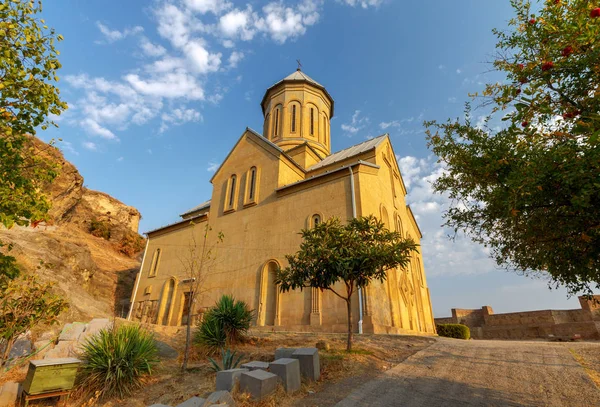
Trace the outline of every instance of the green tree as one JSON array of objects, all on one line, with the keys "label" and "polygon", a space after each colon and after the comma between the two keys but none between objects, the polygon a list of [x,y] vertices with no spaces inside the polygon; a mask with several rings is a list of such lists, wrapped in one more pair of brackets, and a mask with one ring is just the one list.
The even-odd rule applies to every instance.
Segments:
[{"label": "green tree", "polygon": [[494,68],[506,74],[506,81],[488,84],[481,95],[475,94],[491,111],[488,121],[500,118],[506,123],[499,130],[473,125],[469,105],[465,121],[426,122],[429,146],[445,166],[446,172],[434,184],[435,191],[449,194],[454,203],[445,215],[446,225],[463,232],[491,249],[492,256],[498,264],[524,274],[540,274],[548,277],[554,286],[563,285],[572,293],[591,293],[593,286],[600,287],[600,94],[600,8],[585,0],[555,0],[535,4],[535,11],[529,1],[512,0],[515,17],[509,21],[509,30],[493,30],[498,39]]},{"label": "green tree", "polygon": [[[59,53],[55,48],[55,43],[63,38],[46,26],[44,21],[37,17],[42,10],[41,1],[19,1],[12,0],[0,3],[0,225],[10,228],[15,224],[24,225],[46,219],[50,205],[40,187],[56,178],[58,168],[40,156],[32,140],[36,127],[46,128],[54,123],[48,119],[50,114],[59,115],[67,106],[59,97],[59,91],[55,84],[58,80],[57,71],[61,65],[57,58]],[[1,268],[15,262],[13,258],[0,252],[0,262]]]},{"label": "green tree", "polygon": [[285,256],[289,264],[286,268],[278,270],[276,281],[282,292],[311,287],[332,292],[346,302],[348,323],[347,351],[352,349],[352,318],[351,297],[358,289],[366,287],[374,280],[385,281],[388,270],[398,267],[405,267],[410,261],[412,253],[417,251],[417,245],[410,239],[403,238],[401,233],[388,230],[383,223],[372,216],[351,219],[345,226],[336,218],[329,219],[312,229],[301,230],[302,242],[297,254]]},{"label": "green tree", "polygon": [[68,309],[68,304],[60,297],[52,293],[53,283],[42,283],[34,276],[24,276],[9,281],[0,296],[0,342],[4,347],[1,364],[7,364],[10,352],[15,341],[20,335],[38,325],[58,323],[57,318],[60,313]]},{"label": "green tree", "polygon": [[36,152],[30,136],[35,134],[37,127],[46,128],[54,123],[48,119],[50,114],[59,115],[67,106],[59,97],[57,70],[62,66],[57,58],[59,53],[54,45],[63,38],[46,26],[44,20],[37,18],[42,9],[41,1],[20,1],[10,0],[0,4],[0,218],[0,223],[9,228],[15,224],[26,225],[31,221],[44,220],[50,205],[39,188],[42,184],[52,180],[56,175],[56,167],[43,164],[42,159],[36,156]]}]

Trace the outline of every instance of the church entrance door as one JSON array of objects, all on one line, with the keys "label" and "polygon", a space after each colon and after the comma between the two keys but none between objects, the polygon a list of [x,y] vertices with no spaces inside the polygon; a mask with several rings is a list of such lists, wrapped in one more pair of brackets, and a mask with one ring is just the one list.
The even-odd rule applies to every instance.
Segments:
[{"label": "church entrance door", "polygon": [[175,285],[175,280],[171,279],[167,282],[162,294],[161,305],[161,320],[158,322],[162,325],[169,325],[169,320],[171,308],[172,305]]},{"label": "church entrance door", "polygon": [[266,291],[265,306],[265,325],[270,326],[274,326],[275,324],[277,309],[277,287],[275,283],[276,274],[277,266],[274,262],[268,263],[267,278]]}]

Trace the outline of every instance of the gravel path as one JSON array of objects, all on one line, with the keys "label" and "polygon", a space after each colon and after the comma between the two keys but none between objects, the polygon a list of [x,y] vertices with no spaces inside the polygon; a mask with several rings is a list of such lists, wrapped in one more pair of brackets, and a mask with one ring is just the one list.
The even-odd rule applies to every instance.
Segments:
[{"label": "gravel path", "polygon": [[345,399],[338,403],[337,407],[371,406],[426,407],[491,406],[514,407],[531,406],[600,407],[600,391],[572,355],[569,349],[577,350],[580,346],[595,346],[600,353],[600,344],[531,342],[513,341],[464,341],[440,338],[438,342],[414,355],[376,379],[364,384],[356,389]]}]

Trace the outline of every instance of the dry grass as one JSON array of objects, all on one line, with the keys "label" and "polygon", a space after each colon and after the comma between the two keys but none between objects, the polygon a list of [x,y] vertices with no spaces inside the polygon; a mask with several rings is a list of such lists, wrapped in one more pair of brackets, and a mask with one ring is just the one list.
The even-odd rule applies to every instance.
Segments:
[{"label": "dry grass", "polygon": [[[235,390],[233,395],[238,407],[286,407],[305,405],[332,405],[327,401],[343,397],[357,383],[348,383],[349,379],[360,382],[376,375],[430,344],[431,338],[405,336],[371,335],[355,336],[354,349],[352,353],[345,352],[346,335],[340,334],[287,333],[279,332],[253,332],[245,343],[236,345],[233,350],[244,353],[243,362],[254,360],[272,361],[275,349],[279,347],[314,347],[318,341],[326,341],[330,346],[330,350],[320,350],[321,378],[318,382],[303,383],[301,390],[291,395],[287,394],[280,385],[276,392],[260,402],[254,401],[248,395]],[[189,368],[185,373],[181,372],[181,361],[185,342],[185,329],[180,327],[168,327],[146,326],[154,331],[157,339],[170,345],[180,352],[179,360],[162,360],[154,375],[148,378],[145,386],[124,400],[111,400],[90,404],[100,407],[144,407],[156,403],[175,406],[194,396],[205,397],[215,389],[216,375],[209,366],[206,353],[196,347],[192,348]],[[89,400],[73,399],[69,402],[68,407],[80,407]],[[336,394],[324,401],[317,400],[320,396],[332,392]],[[54,405],[31,402],[31,406]]]}]

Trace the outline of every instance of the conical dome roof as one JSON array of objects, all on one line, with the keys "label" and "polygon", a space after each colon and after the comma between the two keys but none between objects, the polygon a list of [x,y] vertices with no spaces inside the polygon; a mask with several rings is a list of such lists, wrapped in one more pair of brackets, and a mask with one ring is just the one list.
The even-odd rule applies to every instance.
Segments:
[{"label": "conical dome roof", "polygon": [[299,69],[298,69],[283,79],[279,81],[267,89],[263,98],[261,102],[261,107],[264,115],[265,111],[265,104],[268,95],[271,90],[284,83],[297,82],[303,82],[308,83],[318,88],[324,92],[327,97],[331,102],[331,119],[334,114],[334,100],[325,88],[325,87],[310,77]]}]

